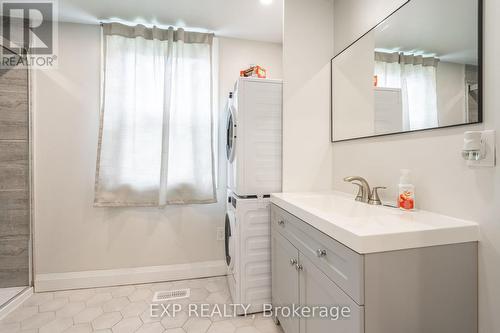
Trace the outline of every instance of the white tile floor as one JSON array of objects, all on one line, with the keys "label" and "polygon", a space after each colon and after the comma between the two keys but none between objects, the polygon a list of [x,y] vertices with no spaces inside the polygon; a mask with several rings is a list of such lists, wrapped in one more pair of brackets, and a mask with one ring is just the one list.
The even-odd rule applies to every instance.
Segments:
[{"label": "white tile floor", "polygon": [[[260,314],[243,317],[223,318],[219,316],[209,318],[195,317],[188,317],[187,304],[230,304],[231,300],[225,277],[140,285],[78,290],[35,294],[20,307],[0,322],[0,333],[7,333],[86,333],[90,332],[101,333],[123,333],[127,332],[150,333],[258,333],[282,333],[281,327],[275,325],[272,319],[264,317]],[[170,316],[156,317],[150,315],[150,304],[155,291],[176,289],[191,288],[191,298],[172,302],[182,304],[183,310],[174,317]]]}]

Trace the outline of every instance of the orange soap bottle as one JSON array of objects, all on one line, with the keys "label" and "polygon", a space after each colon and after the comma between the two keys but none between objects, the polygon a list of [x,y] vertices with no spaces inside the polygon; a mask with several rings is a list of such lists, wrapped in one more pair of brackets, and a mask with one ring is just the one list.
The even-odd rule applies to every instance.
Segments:
[{"label": "orange soap bottle", "polygon": [[407,169],[402,169],[401,174],[399,186],[398,207],[403,210],[410,211],[415,210],[415,187],[411,181],[411,171]]}]

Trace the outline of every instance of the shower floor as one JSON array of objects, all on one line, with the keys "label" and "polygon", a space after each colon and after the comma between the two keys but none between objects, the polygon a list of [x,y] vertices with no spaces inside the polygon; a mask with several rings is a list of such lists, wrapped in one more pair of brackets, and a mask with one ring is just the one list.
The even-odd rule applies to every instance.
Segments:
[{"label": "shower floor", "polygon": [[17,295],[27,287],[13,287],[11,288],[0,288],[0,307]]}]

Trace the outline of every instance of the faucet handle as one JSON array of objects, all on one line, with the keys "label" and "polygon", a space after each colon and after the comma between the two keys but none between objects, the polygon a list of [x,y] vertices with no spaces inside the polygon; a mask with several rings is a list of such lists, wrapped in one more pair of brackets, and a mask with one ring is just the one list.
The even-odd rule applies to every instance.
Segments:
[{"label": "faucet handle", "polygon": [[358,186],[358,191],[357,195],[355,199],[357,201],[363,202],[364,192],[363,186],[359,183],[353,182],[351,184]]},{"label": "faucet handle", "polygon": [[385,187],[374,187],[370,196],[369,201],[368,203],[371,205],[382,205],[378,192],[379,189],[388,189]]}]

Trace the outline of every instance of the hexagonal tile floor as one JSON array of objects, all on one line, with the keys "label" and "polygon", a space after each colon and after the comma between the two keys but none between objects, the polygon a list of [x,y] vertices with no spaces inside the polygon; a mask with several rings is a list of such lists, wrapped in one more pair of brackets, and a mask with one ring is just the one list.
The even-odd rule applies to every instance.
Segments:
[{"label": "hexagonal tile floor", "polygon": [[[239,316],[217,315],[216,309],[223,310],[222,304],[232,304],[225,277],[212,278],[139,285],[132,285],[104,288],[86,289],[34,294],[21,306],[0,322],[0,333],[7,333],[122,333],[134,332],[143,333],[282,333],[281,327],[275,325],[271,319],[259,314],[243,317]],[[152,316],[151,308],[152,298],[156,291],[191,288],[190,299],[171,301],[171,305],[178,304],[176,315],[172,315],[172,308],[168,303],[157,305]],[[198,316],[189,315],[188,304],[197,304]],[[207,312],[201,312],[203,304],[210,304]],[[169,309],[171,315],[164,315],[164,309]],[[208,313],[215,313],[215,315],[204,317]]]}]

